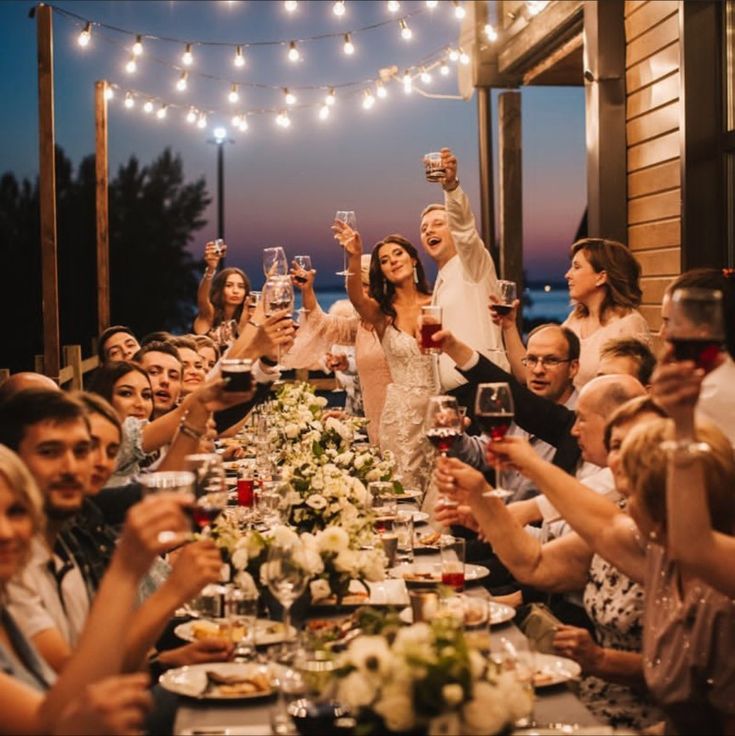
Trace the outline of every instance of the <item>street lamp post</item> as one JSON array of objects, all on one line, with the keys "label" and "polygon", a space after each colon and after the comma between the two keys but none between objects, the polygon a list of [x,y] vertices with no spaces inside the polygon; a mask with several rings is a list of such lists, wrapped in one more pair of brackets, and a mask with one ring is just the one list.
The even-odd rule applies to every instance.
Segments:
[{"label": "street lamp post", "polygon": [[234,140],[227,137],[227,130],[223,127],[216,127],[213,132],[214,138],[208,140],[208,142],[217,145],[217,238],[225,240],[224,195],[225,197],[224,166],[224,145],[227,143],[234,143]]}]

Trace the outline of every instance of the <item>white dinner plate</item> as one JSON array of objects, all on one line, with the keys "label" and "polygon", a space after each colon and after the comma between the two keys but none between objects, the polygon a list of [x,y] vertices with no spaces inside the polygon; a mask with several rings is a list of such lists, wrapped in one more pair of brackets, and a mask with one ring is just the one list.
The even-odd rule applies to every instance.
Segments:
[{"label": "white dinner plate", "polygon": [[[515,617],[515,609],[509,606],[490,601],[490,621],[491,625],[499,625],[507,622],[511,620]],[[413,613],[410,607],[402,610],[399,614],[400,620],[408,624],[413,624]]]},{"label": "white dinner plate", "polygon": [[[379,582],[367,582],[368,592],[358,580],[350,581],[349,595],[342,600],[341,605],[348,607],[357,607],[365,605],[380,606],[405,606],[410,604],[405,582],[399,579],[387,579]],[[333,597],[313,601],[313,606],[321,606],[332,607],[336,605],[336,599]]]},{"label": "white dinner plate", "polygon": [[[388,574],[391,578],[403,579],[407,585],[432,585],[441,583],[441,563],[416,562],[412,563],[405,563],[389,569]],[[484,566],[472,564],[465,564],[465,582],[474,582],[486,578],[489,574],[489,570]]]},{"label": "white dinner plate", "polygon": [[[258,646],[266,646],[280,643],[285,640],[285,628],[283,623],[266,619],[257,619],[255,637],[255,644]],[[175,627],[174,632],[181,640],[192,642],[197,640],[194,634],[194,628],[196,621],[188,621]],[[223,620],[199,619],[217,624],[226,622]],[[293,638],[296,634],[296,629],[291,625],[289,638]]]},{"label": "white dinner plate", "polygon": [[207,688],[208,681],[207,672],[214,672],[222,676],[233,676],[247,678],[256,675],[266,676],[270,684],[271,680],[267,667],[251,663],[230,663],[211,663],[186,666],[166,671],[159,679],[159,683],[166,689],[179,695],[206,700],[237,700],[263,698],[271,695],[274,691],[271,684],[265,689],[250,693],[239,694],[221,693],[217,686]]},{"label": "white dinner plate", "polygon": [[548,687],[566,682],[572,679],[579,677],[581,673],[581,668],[578,663],[570,659],[550,654],[535,653],[534,657],[536,670],[534,676],[534,687],[539,688]]},{"label": "white dinner plate", "polygon": [[402,493],[396,494],[391,497],[399,502],[404,501],[409,501],[421,498],[423,494],[420,490],[416,489],[404,489]]}]

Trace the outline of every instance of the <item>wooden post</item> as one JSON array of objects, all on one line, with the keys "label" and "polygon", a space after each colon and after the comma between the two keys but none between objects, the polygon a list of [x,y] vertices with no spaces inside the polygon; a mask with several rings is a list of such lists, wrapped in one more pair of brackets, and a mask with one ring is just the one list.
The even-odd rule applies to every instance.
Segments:
[{"label": "wooden post", "polygon": [[490,253],[499,269],[499,262],[496,239],[493,157],[491,91],[489,87],[477,87],[478,134],[479,146],[480,186],[481,235],[487,249]]},{"label": "wooden post", "polygon": [[499,94],[499,133],[498,140],[500,155],[499,182],[500,272],[501,278],[516,282],[519,296],[523,289],[522,177],[521,132],[521,94],[515,90]]},{"label": "wooden post", "polygon": [[83,388],[82,361],[82,353],[80,345],[68,345],[63,347],[63,351],[65,367],[71,368],[72,377],[69,388],[72,390],[78,390]]},{"label": "wooden post", "polygon": [[96,81],[95,86],[95,130],[96,150],[95,163],[96,185],[96,252],[97,274],[97,334],[101,334],[110,324],[109,240],[108,179],[108,117],[106,91],[107,81]]},{"label": "wooden post", "polygon": [[53,46],[52,8],[41,4],[36,11],[39,108],[39,194],[43,313],[43,340],[44,344],[43,371],[48,377],[57,378],[60,370],[60,345],[58,299],[55,161]]}]

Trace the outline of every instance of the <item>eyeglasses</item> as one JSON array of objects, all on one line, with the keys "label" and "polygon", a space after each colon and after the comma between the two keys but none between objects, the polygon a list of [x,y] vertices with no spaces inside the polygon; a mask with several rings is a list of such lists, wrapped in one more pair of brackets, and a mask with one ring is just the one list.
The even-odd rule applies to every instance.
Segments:
[{"label": "eyeglasses", "polygon": [[533,368],[540,364],[542,368],[552,368],[557,367],[561,364],[571,362],[571,359],[563,359],[553,356],[540,357],[532,355],[528,355],[521,360],[523,365],[528,367]]}]

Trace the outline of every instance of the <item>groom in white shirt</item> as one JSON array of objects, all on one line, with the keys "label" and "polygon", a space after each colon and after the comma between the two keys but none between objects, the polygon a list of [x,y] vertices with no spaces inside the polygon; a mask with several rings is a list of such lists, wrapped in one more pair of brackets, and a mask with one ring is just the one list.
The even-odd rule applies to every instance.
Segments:
[{"label": "groom in white shirt", "polygon": [[[445,175],[442,185],[444,192],[444,204],[433,204],[426,207],[421,216],[420,233],[422,245],[427,253],[437,264],[438,272],[431,302],[443,308],[443,329],[449,329],[460,339],[504,369],[508,369],[500,328],[493,323],[489,311],[489,295],[497,292],[497,276],[494,262],[477,231],[468,198],[459,185],[457,174],[457,161],[450,149],[444,148],[441,152]],[[474,395],[462,390],[467,381],[454,368],[453,361],[443,353],[439,358],[439,378],[442,391],[456,395],[460,403],[467,405],[471,414],[473,409]]]}]

